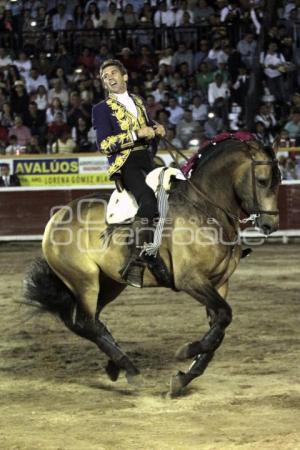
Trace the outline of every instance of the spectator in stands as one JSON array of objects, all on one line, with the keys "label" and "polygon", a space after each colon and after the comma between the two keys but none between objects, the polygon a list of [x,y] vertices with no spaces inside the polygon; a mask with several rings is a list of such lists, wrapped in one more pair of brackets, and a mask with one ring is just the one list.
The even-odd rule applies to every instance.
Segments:
[{"label": "spectator in stands", "polygon": [[170,117],[170,112],[166,109],[162,109],[162,110],[158,112],[157,121],[164,126],[165,130],[166,129],[169,127],[174,127],[174,125],[172,125],[169,119]]},{"label": "spectator in stands", "polygon": [[167,48],[160,51],[158,63],[159,67],[162,65],[164,65],[168,67],[169,68],[171,68],[174,51],[173,51],[172,47],[167,47]]},{"label": "spectator in stands", "polygon": [[176,133],[179,137],[185,149],[188,145],[192,137],[195,130],[199,124],[197,121],[193,120],[192,112],[190,110],[186,109],[182,117],[178,122],[176,128]]},{"label": "spectator in stands", "polygon": [[214,105],[216,100],[222,98],[220,99],[226,100],[230,97],[229,91],[228,84],[224,82],[223,75],[218,72],[217,72],[214,77],[215,81],[209,84],[208,91],[208,101],[211,106],[213,106]]},{"label": "spectator in stands", "polygon": [[261,53],[260,58],[260,63],[264,69],[264,73],[266,78],[268,87],[272,95],[279,101],[284,101],[285,97],[283,74],[285,71],[285,64],[286,62],[284,56],[278,50],[277,44],[275,42],[271,42],[266,53],[265,52]]},{"label": "spectator in stands", "polygon": [[90,120],[90,116],[89,114],[84,108],[81,102],[80,96],[78,92],[73,90],[70,94],[70,102],[69,107],[67,113],[67,121],[70,126],[71,127],[75,126],[78,121],[79,117],[82,117],[88,120]]},{"label": "spectator in stands", "polygon": [[76,144],[70,135],[70,131],[63,131],[58,139],[54,145],[55,151],[57,153],[73,153],[76,147]]},{"label": "spectator in stands", "polygon": [[55,114],[54,121],[48,125],[48,132],[56,139],[60,137],[64,132],[70,132],[70,128],[67,124],[64,119],[64,116],[62,112],[58,112]]},{"label": "spectator in stands", "polygon": [[8,155],[14,155],[20,152],[20,146],[17,142],[17,136],[13,135],[10,135],[8,139],[8,144],[5,149],[5,154]]},{"label": "spectator in stands", "polygon": [[259,122],[264,124],[265,127],[268,132],[272,132],[274,129],[276,125],[276,120],[274,115],[271,111],[271,109],[270,105],[264,103],[260,105],[258,114],[255,117],[255,122]]},{"label": "spectator in stands", "polygon": [[203,97],[207,98],[208,94],[208,88],[210,84],[210,83],[214,82],[214,74],[212,70],[210,65],[206,62],[202,62],[204,63],[201,63],[199,69],[196,74],[196,81],[197,87],[201,92]]},{"label": "spectator in stands", "polygon": [[175,14],[173,10],[167,8],[167,2],[164,0],[159,2],[158,9],[154,14],[153,20],[155,27],[159,28],[162,27],[172,27],[175,25],[176,17],[175,19]]},{"label": "spectator in stands", "polygon": [[9,65],[13,64],[11,57],[7,54],[7,50],[5,48],[1,47],[0,48],[0,70],[5,70],[7,69]]},{"label": "spectator in stands", "polygon": [[60,101],[63,108],[67,108],[69,101],[68,91],[67,90],[63,88],[61,79],[57,78],[56,78],[52,80],[52,85],[53,87],[49,90],[48,95],[48,102],[51,104],[53,102],[54,98],[58,98]]},{"label": "spectator in stands", "polygon": [[242,106],[243,112],[245,109],[247,96],[249,88],[250,82],[250,78],[247,72],[247,70],[245,66],[241,66],[240,68],[239,66],[239,74],[235,82],[232,86],[232,100]]},{"label": "spectator in stands", "polygon": [[220,117],[217,116],[215,112],[212,110],[208,113],[208,117],[204,125],[204,133],[207,138],[211,138],[222,131],[224,126],[223,121]]},{"label": "spectator in stands", "polygon": [[20,186],[20,182],[18,176],[15,174],[10,175],[10,169],[9,164],[5,163],[1,163],[0,166],[0,187],[11,187]]},{"label": "spectator in stands", "polygon": [[21,116],[15,116],[14,122],[14,126],[13,127],[9,129],[9,136],[15,135],[17,138],[17,144],[25,148],[30,141],[31,137],[31,132],[29,128],[23,124],[23,120]]},{"label": "spectator in stands", "polygon": [[45,111],[39,110],[38,111],[37,104],[33,101],[32,100],[29,104],[28,113],[27,111],[24,115],[24,124],[30,129],[31,133],[31,134],[40,136],[41,140],[45,143],[44,138],[46,130],[46,123],[45,121],[46,115]]},{"label": "spectator in stands", "polygon": [[61,113],[65,120],[65,115],[62,104],[59,98],[55,97],[54,97],[51,103],[49,103],[49,105],[46,111],[46,122],[48,125],[52,124],[55,120],[56,115],[57,113]]},{"label": "spectator in stands", "polygon": [[46,111],[46,110],[48,106],[48,95],[47,91],[43,85],[39,85],[41,86],[38,86],[37,91],[31,96],[31,100],[35,102],[37,105],[37,109],[40,111]]},{"label": "spectator in stands", "polygon": [[80,66],[82,65],[87,68],[87,69],[92,71],[94,69],[95,65],[95,57],[94,55],[89,48],[84,48],[77,61],[78,65]]},{"label": "spectator in stands", "polygon": [[[72,74],[75,63],[74,65],[74,56],[67,50],[66,46],[62,44],[58,46],[58,50],[55,58],[53,62],[53,65],[56,71],[55,73],[55,77],[63,79],[63,86],[68,84],[66,76]],[[73,37],[74,39],[74,35],[73,33]]]},{"label": "spectator in stands", "polygon": [[175,70],[183,63],[187,63],[189,68],[190,74],[193,70],[193,55],[191,51],[186,48],[186,44],[182,42],[183,43],[179,43],[178,48],[178,50],[174,53],[172,61],[172,66]]},{"label": "spectator in stands", "polygon": [[99,49],[99,52],[96,54],[95,59],[95,68],[98,70],[101,64],[105,61],[112,58],[112,55],[109,50],[108,46],[104,43],[102,43]]},{"label": "spectator in stands", "polygon": [[28,108],[29,101],[29,97],[26,91],[23,81],[18,80],[14,84],[14,88],[11,93],[11,102],[10,102],[13,113],[22,115]]},{"label": "spectator in stands", "polygon": [[26,79],[32,67],[32,63],[28,56],[26,52],[22,50],[22,51],[19,52],[19,58],[13,61],[13,65],[14,65],[18,68],[20,75],[24,77]]},{"label": "spectator in stands", "polygon": [[121,12],[118,10],[115,2],[111,2],[108,7],[108,11],[106,12],[102,15],[101,24],[103,27],[110,30],[115,28],[118,19],[121,18]]},{"label": "spectator in stands", "polygon": [[194,24],[194,15],[192,10],[190,9],[189,9],[187,0],[181,0],[180,6],[177,10],[175,14],[175,23],[176,27],[179,27],[184,25],[184,16],[186,15],[188,16],[190,20],[190,24]]},{"label": "spectator in stands", "polygon": [[256,122],[255,125],[255,129],[254,133],[253,133],[257,140],[261,142],[264,146],[269,146],[273,143],[274,139],[274,138],[270,132],[266,129],[265,125],[261,122]]},{"label": "spectator in stands", "polygon": [[176,128],[172,126],[169,126],[166,130],[166,142],[165,140],[161,140],[158,145],[158,151],[167,149],[174,150],[173,147],[174,146],[179,149],[182,149],[183,147],[181,140],[176,135]]},{"label": "spectator in stands", "polygon": [[59,3],[57,6],[57,13],[53,15],[52,20],[52,28],[54,32],[65,30],[66,28],[66,24],[68,20],[72,20],[72,16],[68,13],[66,12],[66,8],[64,3]]},{"label": "spectator in stands", "polygon": [[10,103],[6,102],[4,103],[3,104],[0,113],[0,123],[2,127],[8,128],[12,127],[14,123],[14,118],[11,107]]},{"label": "spectator in stands", "polygon": [[195,7],[194,11],[194,20],[196,25],[200,25],[204,26],[209,24],[209,17],[215,13],[214,9],[210,6],[208,6],[208,4],[206,0],[199,0]]},{"label": "spectator in stands", "polygon": [[7,128],[3,127],[0,123],[0,153],[4,153],[5,151],[6,146],[8,139],[8,132]]},{"label": "spectator in stands", "polygon": [[41,75],[36,68],[33,67],[30,71],[30,75],[26,78],[26,88],[28,93],[30,94],[36,92],[36,91],[40,85],[44,86],[47,91],[48,89],[48,81],[45,75]]},{"label": "spectator in stands", "polygon": [[208,112],[208,105],[203,101],[199,95],[195,95],[192,100],[192,104],[190,108],[192,113],[193,120],[196,121],[203,122],[206,120]]},{"label": "spectator in stands", "polygon": [[132,28],[136,27],[138,23],[138,19],[137,15],[134,10],[132,3],[131,2],[126,4],[124,9],[123,12],[124,25],[128,28]]},{"label": "spectator in stands", "polygon": [[36,29],[39,31],[43,31],[47,30],[50,26],[51,20],[49,14],[47,14],[46,8],[43,6],[39,6],[37,10],[37,14],[35,18],[36,24]]},{"label": "spectator in stands", "polygon": [[257,46],[257,42],[254,38],[254,34],[252,33],[247,33],[244,37],[244,38],[239,41],[237,45],[237,49],[241,55],[242,56],[242,60],[248,69],[251,69],[253,66],[255,54]]},{"label": "spectator in stands", "polygon": [[151,119],[156,120],[158,113],[158,112],[162,110],[163,108],[161,104],[157,102],[155,102],[155,97],[151,94],[149,94],[146,99],[146,105],[148,114]]},{"label": "spectator in stands", "polygon": [[[73,14],[73,20],[75,28],[80,30],[80,29],[84,28],[85,21],[86,19],[86,15],[83,7],[81,4],[77,4],[74,9]],[[95,6],[99,14],[99,11],[96,3],[92,2],[91,4],[90,2],[89,8],[87,12],[87,15],[93,20],[92,16],[91,5],[95,5]]]},{"label": "spectator in stands", "polygon": [[[39,136],[37,135],[33,135],[30,140],[29,144],[27,146],[26,153],[31,154],[38,154],[42,153],[41,150],[41,146],[39,142]],[[43,146],[44,148],[44,145]]]},{"label": "spectator in stands", "polygon": [[285,124],[284,129],[285,130],[287,131],[290,139],[295,139],[299,140],[300,136],[300,113],[296,111],[294,113],[293,111],[287,123]]},{"label": "spectator in stands", "polygon": [[76,125],[72,128],[71,135],[73,140],[76,144],[76,152],[91,152],[94,148],[95,139],[93,130],[89,126],[87,121],[83,117],[79,117]]},{"label": "spectator in stands", "polygon": [[200,42],[200,50],[195,53],[193,57],[193,69],[194,71],[198,69],[202,63],[207,61],[208,57],[209,50],[208,41],[204,39],[203,38]]},{"label": "spectator in stands", "polygon": [[170,97],[169,104],[169,105],[166,109],[170,114],[169,121],[173,126],[177,126],[177,125],[183,116],[184,114],[184,109],[178,105],[177,99],[174,97]]}]

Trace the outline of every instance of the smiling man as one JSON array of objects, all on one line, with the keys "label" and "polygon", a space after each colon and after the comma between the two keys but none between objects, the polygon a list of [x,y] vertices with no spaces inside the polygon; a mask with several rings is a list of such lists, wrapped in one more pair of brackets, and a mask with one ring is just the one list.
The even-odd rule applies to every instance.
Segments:
[{"label": "smiling man", "polygon": [[[127,89],[128,75],[126,69],[119,60],[107,60],[100,66],[100,76],[105,89],[108,94],[107,98],[93,107],[92,116],[93,127],[96,131],[97,144],[100,151],[108,157],[109,165],[108,173],[111,180],[119,176],[124,187],[134,195],[139,208],[133,224],[135,239],[129,260],[122,274],[123,278],[129,284],[136,287],[142,287],[142,280],[145,263],[145,258],[140,257],[141,248],[144,243],[149,243],[153,238],[153,231],[149,234],[149,228],[153,229],[153,221],[158,215],[156,196],[145,181],[145,176],[154,168],[150,146],[156,146],[156,139],[165,136],[165,130],[163,126],[150,119],[148,115],[142,99],[135,95],[129,95]],[[161,258],[157,256],[155,262],[157,271],[163,276],[165,267]]]}]

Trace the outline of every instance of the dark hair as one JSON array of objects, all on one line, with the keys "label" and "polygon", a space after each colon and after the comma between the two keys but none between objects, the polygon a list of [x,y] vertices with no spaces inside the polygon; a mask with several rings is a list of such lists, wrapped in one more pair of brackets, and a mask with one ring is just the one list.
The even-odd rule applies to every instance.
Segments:
[{"label": "dark hair", "polygon": [[100,77],[102,78],[103,71],[106,67],[113,66],[117,66],[123,76],[127,74],[127,70],[123,64],[122,63],[122,62],[116,59],[109,59],[102,63],[102,64],[100,67]]}]

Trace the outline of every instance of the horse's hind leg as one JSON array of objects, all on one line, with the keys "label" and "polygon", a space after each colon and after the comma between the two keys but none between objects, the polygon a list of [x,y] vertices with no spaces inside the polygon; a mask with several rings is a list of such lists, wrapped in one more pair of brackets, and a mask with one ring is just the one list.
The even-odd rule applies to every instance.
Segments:
[{"label": "horse's hind leg", "polygon": [[[126,353],[124,353],[102,321],[97,318],[98,314],[101,308],[99,304],[101,300],[99,281],[99,272],[97,267],[95,270],[84,273],[82,278],[78,273],[72,286],[79,304],[71,314],[63,320],[70,330],[83,337],[95,343],[110,359],[106,370],[111,379],[115,381],[118,377],[120,368],[125,370],[128,381],[140,373],[130,360]],[[120,292],[120,288],[117,292]]]},{"label": "horse's hind leg", "polygon": [[[176,354],[178,359],[184,359],[196,356],[187,373],[179,372],[176,376],[171,378],[171,393],[176,395],[195,378],[203,374],[209,363],[212,359],[215,351],[220,345],[224,337],[226,327],[230,324],[232,316],[230,306],[217,290],[210,285],[206,285],[204,288],[191,290],[189,292],[195,299],[206,306],[210,322],[210,329],[201,340],[186,344],[179,349]],[[224,286],[222,290],[226,296],[228,286]]]}]

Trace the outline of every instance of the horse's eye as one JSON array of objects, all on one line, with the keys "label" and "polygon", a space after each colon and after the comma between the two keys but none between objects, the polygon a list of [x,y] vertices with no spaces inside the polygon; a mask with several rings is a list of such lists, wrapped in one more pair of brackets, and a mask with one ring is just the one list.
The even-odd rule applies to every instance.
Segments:
[{"label": "horse's eye", "polygon": [[257,179],[257,181],[258,185],[265,188],[268,187],[269,183],[269,180],[267,179]]}]

